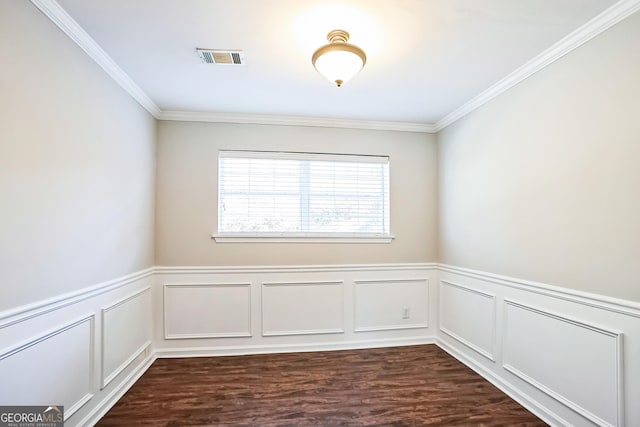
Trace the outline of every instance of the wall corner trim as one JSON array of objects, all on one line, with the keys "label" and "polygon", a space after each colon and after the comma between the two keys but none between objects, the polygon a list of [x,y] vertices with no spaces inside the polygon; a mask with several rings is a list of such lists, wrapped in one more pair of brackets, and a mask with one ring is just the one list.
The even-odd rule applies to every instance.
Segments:
[{"label": "wall corner trim", "polygon": [[160,113],[160,109],[151,99],[131,78],[98,44],[55,0],[30,0],[36,7],[55,24],[73,41],[82,49],[118,84],[132,97],[153,116],[157,119]]},{"label": "wall corner trim", "polygon": [[621,0],[616,3],[542,52],[508,75],[438,121],[434,127],[436,132],[440,131],[488,102],[572,51],[606,30],[634,13],[640,9],[640,0]]}]

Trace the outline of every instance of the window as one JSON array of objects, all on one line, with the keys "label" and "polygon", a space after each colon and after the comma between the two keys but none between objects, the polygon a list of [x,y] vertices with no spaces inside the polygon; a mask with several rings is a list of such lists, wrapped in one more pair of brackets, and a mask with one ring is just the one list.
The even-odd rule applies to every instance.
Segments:
[{"label": "window", "polygon": [[354,240],[389,242],[391,238],[389,227],[389,157],[299,153],[232,151],[220,151],[218,175],[218,233],[214,236],[217,241],[265,238],[287,240],[349,241]]}]

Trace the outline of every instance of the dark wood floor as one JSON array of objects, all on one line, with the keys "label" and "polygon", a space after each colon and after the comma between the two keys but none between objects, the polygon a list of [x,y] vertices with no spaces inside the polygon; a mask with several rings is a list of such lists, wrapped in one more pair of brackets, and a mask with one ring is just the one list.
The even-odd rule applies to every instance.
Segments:
[{"label": "dark wood floor", "polygon": [[543,422],[468,368],[434,345],[326,352],[298,353],[207,358],[159,359],[105,416],[97,425],[102,426],[206,426],[215,425],[254,426],[430,425],[437,426],[546,426]]}]

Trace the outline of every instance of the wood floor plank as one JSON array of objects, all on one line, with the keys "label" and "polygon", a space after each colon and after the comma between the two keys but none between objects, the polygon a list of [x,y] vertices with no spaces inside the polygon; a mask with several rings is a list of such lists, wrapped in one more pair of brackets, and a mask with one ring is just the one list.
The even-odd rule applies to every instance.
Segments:
[{"label": "wood floor plank", "polygon": [[97,425],[102,427],[139,425],[154,426],[406,426],[422,425],[443,426],[546,426],[543,422],[481,377],[435,345],[413,346],[357,350],[202,358],[158,359],[150,368]]}]

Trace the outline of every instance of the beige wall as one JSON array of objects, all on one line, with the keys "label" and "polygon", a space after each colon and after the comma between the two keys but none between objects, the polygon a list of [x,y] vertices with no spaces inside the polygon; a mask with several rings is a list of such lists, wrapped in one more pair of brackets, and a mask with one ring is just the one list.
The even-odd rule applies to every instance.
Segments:
[{"label": "beige wall", "polygon": [[2,55],[0,77],[0,310],[6,309],[52,297],[151,266],[153,262],[153,209],[155,120],[123,91],[104,71],[29,2],[12,0],[0,2],[0,51]]},{"label": "beige wall", "polygon": [[439,134],[440,200],[440,260],[445,263],[617,297],[640,301],[640,102],[640,12],[625,20],[443,131]]},{"label": "beige wall", "polygon": [[[323,128],[183,122],[160,122],[158,135],[156,225],[156,264],[161,265],[296,265],[354,263],[394,263],[436,261],[436,145],[434,135],[415,133]],[[391,232],[397,237],[391,244],[323,244],[217,243],[210,238],[217,225],[217,155],[219,149],[245,149],[391,155],[390,174],[391,196]]]}]

